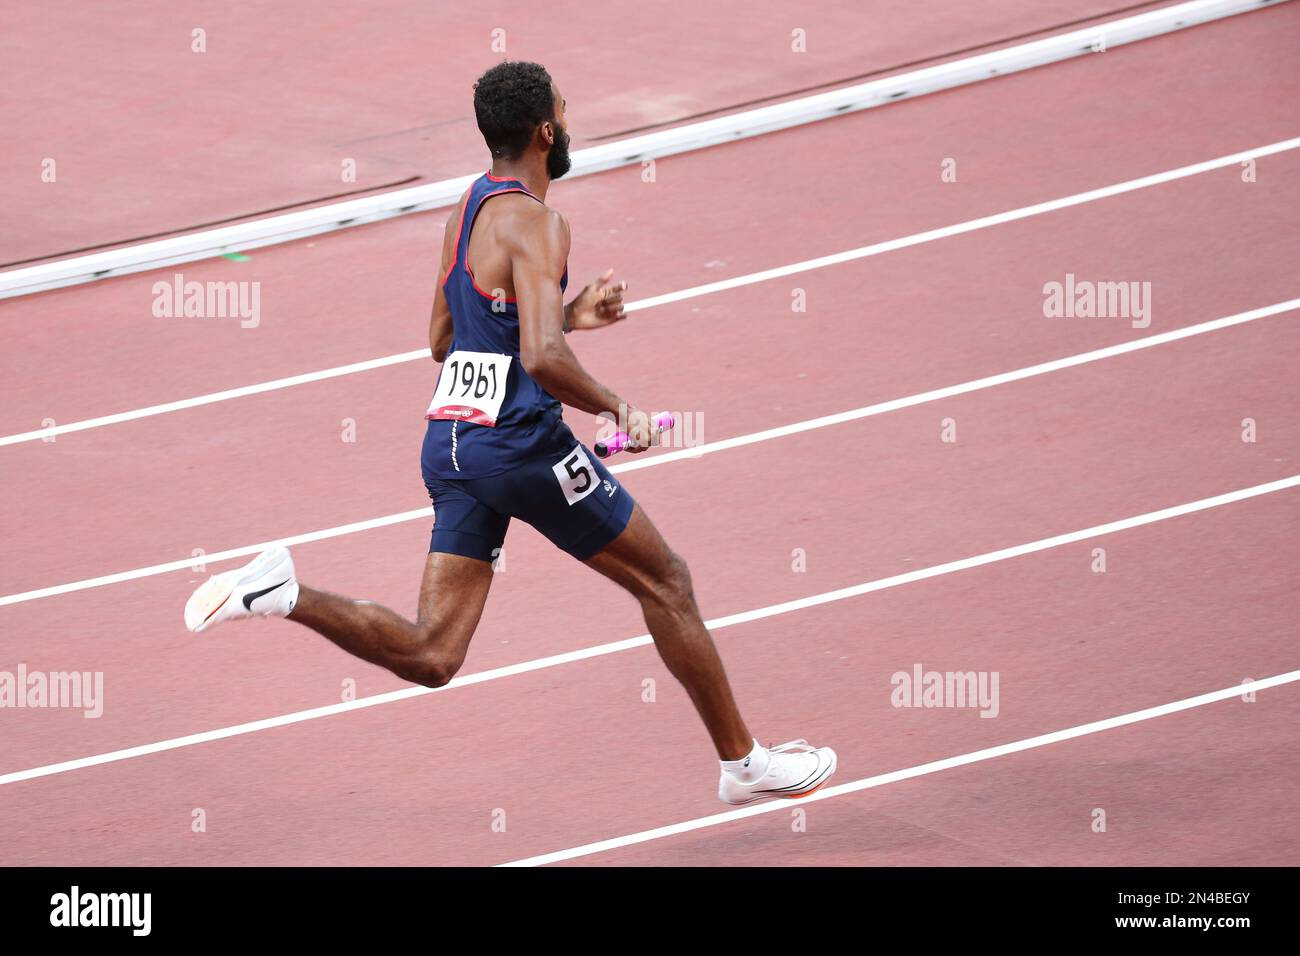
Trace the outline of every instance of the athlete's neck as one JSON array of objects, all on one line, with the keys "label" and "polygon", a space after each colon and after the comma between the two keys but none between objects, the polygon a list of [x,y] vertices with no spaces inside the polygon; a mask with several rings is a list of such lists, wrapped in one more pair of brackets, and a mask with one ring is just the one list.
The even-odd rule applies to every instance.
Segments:
[{"label": "athlete's neck", "polygon": [[533,158],[529,157],[512,160],[494,159],[491,170],[491,175],[498,178],[516,179],[522,183],[526,189],[540,200],[544,201],[551,180],[546,171],[545,157]]}]

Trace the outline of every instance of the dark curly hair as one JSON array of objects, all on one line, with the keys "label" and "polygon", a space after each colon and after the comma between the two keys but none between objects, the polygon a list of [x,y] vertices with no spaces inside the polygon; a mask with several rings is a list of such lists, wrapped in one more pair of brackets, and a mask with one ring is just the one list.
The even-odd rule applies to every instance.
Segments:
[{"label": "dark curly hair", "polygon": [[546,69],[537,63],[522,61],[504,61],[486,71],[474,85],[474,105],[478,126],[494,158],[515,159],[524,151],[537,128],[543,122],[555,120],[556,114],[552,80]]}]

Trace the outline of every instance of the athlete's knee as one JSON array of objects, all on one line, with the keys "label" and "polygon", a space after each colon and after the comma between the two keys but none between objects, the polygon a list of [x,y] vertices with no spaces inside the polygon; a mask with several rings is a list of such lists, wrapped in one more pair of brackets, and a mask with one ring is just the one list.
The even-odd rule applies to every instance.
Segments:
[{"label": "athlete's knee", "polygon": [[453,679],[463,662],[463,657],[449,655],[436,639],[431,629],[423,626],[419,648],[406,663],[400,676],[408,680],[426,687],[436,688],[445,686]]},{"label": "athlete's knee", "polygon": [[400,676],[409,681],[431,688],[437,688],[445,686],[452,680],[459,669],[459,662],[451,661],[435,654],[422,654],[409,662]]},{"label": "athlete's knee", "polygon": [[685,560],[674,552],[670,552],[669,558],[658,582],[658,590],[661,597],[675,604],[693,599],[693,585],[689,568]]}]

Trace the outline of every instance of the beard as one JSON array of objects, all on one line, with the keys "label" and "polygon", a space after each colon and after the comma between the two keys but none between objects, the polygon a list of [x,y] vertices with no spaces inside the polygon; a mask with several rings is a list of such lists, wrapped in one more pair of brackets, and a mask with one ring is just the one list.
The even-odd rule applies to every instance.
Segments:
[{"label": "beard", "polygon": [[547,157],[546,165],[548,177],[553,181],[563,177],[571,169],[571,159],[569,150],[570,140],[569,133],[557,128],[557,136]]}]

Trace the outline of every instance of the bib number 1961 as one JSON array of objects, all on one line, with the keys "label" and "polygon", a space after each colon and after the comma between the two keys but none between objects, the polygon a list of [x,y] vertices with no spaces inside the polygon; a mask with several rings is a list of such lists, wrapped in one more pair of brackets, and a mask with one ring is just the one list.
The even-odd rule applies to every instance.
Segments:
[{"label": "bib number 1961", "polygon": [[458,350],[447,357],[443,364],[437,387],[426,415],[427,419],[457,420],[490,427],[495,426],[505,396],[511,359],[510,355],[463,351]]}]

